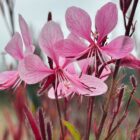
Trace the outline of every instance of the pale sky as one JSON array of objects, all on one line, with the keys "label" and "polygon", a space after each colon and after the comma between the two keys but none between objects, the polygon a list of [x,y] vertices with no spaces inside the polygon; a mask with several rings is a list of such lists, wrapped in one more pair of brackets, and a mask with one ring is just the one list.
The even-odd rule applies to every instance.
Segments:
[{"label": "pale sky", "polygon": [[[16,31],[19,31],[18,18],[18,14],[20,14],[24,17],[30,27],[31,25],[35,31],[36,35],[37,36],[43,25],[44,25],[47,18],[47,15],[49,11],[51,11],[53,15],[53,20],[59,22],[65,35],[69,34],[68,33],[68,30],[66,29],[65,22],[65,12],[68,7],[73,6],[77,6],[82,8],[88,12],[92,19],[93,23],[93,30],[94,28],[94,18],[97,10],[106,3],[110,1],[108,0],[16,0],[15,3],[15,17]],[[0,16],[0,53],[4,51],[4,48],[8,41],[9,41],[10,37],[6,28],[1,13]],[[121,11],[119,10],[119,22],[112,34],[113,37],[124,34]],[[137,16],[138,14],[139,12],[140,14],[140,3],[136,14]],[[111,1],[117,4],[120,1],[118,0],[113,0]],[[139,25],[140,25],[139,21],[136,23]],[[118,6],[118,10],[119,8],[119,4]],[[139,19],[138,18],[136,19],[139,20]],[[0,58],[1,59],[1,55]],[[1,60],[0,61],[1,64]]]}]

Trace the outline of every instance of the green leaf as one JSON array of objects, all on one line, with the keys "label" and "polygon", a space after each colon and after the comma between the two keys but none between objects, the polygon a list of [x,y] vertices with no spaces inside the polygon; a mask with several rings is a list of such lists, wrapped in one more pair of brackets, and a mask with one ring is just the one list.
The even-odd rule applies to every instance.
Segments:
[{"label": "green leaf", "polygon": [[75,125],[73,125],[69,122],[64,120],[62,120],[63,124],[69,131],[72,136],[73,136],[74,140],[81,140],[81,137],[79,132],[77,131],[79,130],[75,130],[77,129],[73,126]]}]

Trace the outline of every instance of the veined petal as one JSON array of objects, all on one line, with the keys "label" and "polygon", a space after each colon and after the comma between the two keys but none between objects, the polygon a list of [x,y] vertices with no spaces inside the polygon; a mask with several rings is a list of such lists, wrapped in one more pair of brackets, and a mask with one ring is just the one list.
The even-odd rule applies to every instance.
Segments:
[{"label": "veined petal", "polygon": [[4,71],[6,72],[1,72],[0,75],[0,90],[3,90],[8,88],[12,86],[13,84],[14,86],[14,84],[17,80],[19,76],[18,71]]},{"label": "veined petal", "polygon": [[91,23],[92,25],[90,17],[87,12],[86,12],[80,8],[72,6],[73,7],[71,7],[67,9],[65,17],[67,26],[70,31],[75,34],[89,41],[90,43],[91,39],[90,35],[91,33]]},{"label": "veined petal", "polygon": [[28,84],[34,84],[39,82],[45,78],[46,77],[52,74],[53,74],[53,70],[49,69],[42,61],[37,55],[29,55],[25,57],[19,64],[18,71],[19,69],[19,74],[22,80],[23,80]]},{"label": "veined petal", "polygon": [[79,38],[77,35],[70,33],[67,38],[68,39],[72,40],[73,42],[77,44],[83,48],[87,48],[87,44],[85,44],[84,39]]},{"label": "veined petal", "polygon": [[118,37],[109,43],[108,45],[101,48],[102,50],[103,51],[109,55],[113,58],[115,59],[119,59],[124,57],[128,55],[133,49],[135,44],[133,39],[129,38],[131,37],[124,36],[120,36]]},{"label": "veined petal", "polygon": [[6,46],[5,49],[7,53],[8,53],[13,57],[18,60],[24,59],[22,58],[24,57],[23,50],[23,46],[21,37],[19,33],[17,31],[12,38]]},{"label": "veined petal", "polygon": [[95,23],[97,31],[99,34],[99,42],[109,33],[113,30],[117,23],[118,19],[117,7],[115,7],[117,6],[113,3],[110,2],[106,4],[98,10],[98,11],[95,18]]},{"label": "veined petal", "polygon": [[69,57],[70,58],[77,57],[78,54],[79,56],[79,54],[87,49],[86,47],[81,46],[78,44],[69,39],[64,39],[66,40],[62,40],[57,43],[55,47],[56,48],[56,52],[63,57]]},{"label": "veined petal", "polygon": [[[63,82],[61,82],[58,84],[57,91],[57,95],[58,99],[64,98],[69,96],[73,91],[72,88],[68,88],[66,85],[65,86]],[[53,87],[51,87],[48,92],[48,97],[52,99],[56,99],[55,96],[55,92]]]},{"label": "veined petal", "polygon": [[32,44],[32,40],[30,32],[27,24],[23,17],[20,15],[19,16],[19,23],[20,27],[23,40],[26,48],[26,52],[29,53],[33,53],[35,49],[33,45]]},{"label": "veined petal", "polygon": [[101,95],[105,93],[106,93],[106,92],[108,88],[106,84],[100,79],[93,76],[86,75],[82,75],[80,78],[80,81],[86,85],[88,87],[86,88],[88,89],[84,90],[81,88],[77,88],[78,92],[82,95],[89,96],[96,96]]},{"label": "veined petal", "polygon": [[71,75],[67,73],[67,75],[72,85],[75,90],[75,92],[79,94],[79,95],[92,96],[97,96],[105,93],[107,90],[108,89],[106,84],[100,79],[96,78],[97,77],[82,74],[82,75],[79,79],[79,77],[75,75]]},{"label": "veined petal", "polygon": [[69,81],[63,81],[65,82],[61,82],[58,84],[57,91],[58,97],[61,98],[68,97],[71,93],[72,95],[73,89],[73,88],[71,84],[72,83],[67,82]]},{"label": "veined petal", "polygon": [[54,60],[55,61],[57,61],[57,53],[56,55],[53,48],[56,43],[61,40],[64,39],[63,34],[59,25],[58,23],[57,25],[57,23],[53,21],[50,21],[46,23],[42,29],[39,37],[39,44],[41,48],[47,55],[48,56]]}]

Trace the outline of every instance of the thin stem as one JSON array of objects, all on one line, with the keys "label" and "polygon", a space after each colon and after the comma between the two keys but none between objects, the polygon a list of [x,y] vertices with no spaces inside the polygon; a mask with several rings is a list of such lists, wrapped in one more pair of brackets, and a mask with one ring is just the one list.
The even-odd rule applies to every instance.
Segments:
[{"label": "thin stem", "polygon": [[59,118],[59,122],[60,124],[62,137],[61,140],[64,140],[64,131],[62,121],[61,117],[62,118],[61,114],[60,107],[57,94],[56,86],[57,84],[56,85],[57,81],[54,85],[53,83],[53,87],[56,87],[54,88],[55,90],[55,97],[56,101],[55,99],[57,108]]},{"label": "thin stem", "polygon": [[3,20],[4,18],[5,25],[10,35],[11,36],[12,36],[12,32],[10,28],[7,20],[4,14],[3,16]]},{"label": "thin stem", "polygon": [[107,138],[106,136],[105,140],[109,139],[112,135],[119,127],[124,120],[127,116],[128,112],[128,108],[130,104],[132,97],[135,92],[136,88],[133,88],[133,90],[131,92],[128,100],[125,108],[124,114],[119,120],[116,125],[117,126],[113,126],[115,127],[109,132],[111,133],[108,133]]},{"label": "thin stem", "polygon": [[[95,97],[91,97],[93,98],[89,98],[89,101],[87,111],[88,109],[87,114],[87,120],[86,129],[85,140],[89,140],[91,126],[92,116],[93,107],[94,103]],[[99,60],[98,62],[99,58],[97,52],[95,52],[95,59],[96,57],[95,63],[96,61],[95,66],[95,77],[100,77],[100,76],[98,73]],[[94,71],[87,71],[87,73],[91,75],[93,72]]]},{"label": "thin stem", "polygon": [[94,104],[95,97],[91,97],[93,98],[89,98],[88,107],[87,111],[88,109],[87,115],[88,113],[87,118],[87,124],[86,131],[85,140],[89,140],[90,132],[91,125],[92,117],[93,104]]},{"label": "thin stem", "polygon": [[101,120],[99,124],[98,131],[96,138],[96,140],[99,140],[100,136],[102,132],[102,130],[104,126],[105,121],[107,117],[109,105],[111,98],[112,93],[114,89],[115,83],[116,83],[113,77],[111,84],[112,82],[111,86],[107,99],[105,106],[103,110],[103,114]]},{"label": "thin stem", "polygon": [[112,128],[114,122],[119,112],[122,100],[124,91],[124,87],[120,90],[119,95],[117,105],[116,111],[113,112],[113,116],[111,121],[109,125],[108,134],[109,134]]},{"label": "thin stem", "polygon": [[106,140],[108,140],[116,130],[118,127],[119,129],[119,127],[125,118],[126,118],[127,114],[126,112],[120,119],[117,123],[117,124],[108,135],[105,139]]},{"label": "thin stem", "polygon": [[125,35],[128,36],[129,36],[132,24],[133,24],[133,21],[135,13],[137,6],[139,0],[134,0],[133,6],[132,9],[129,20],[126,30]]},{"label": "thin stem", "polygon": [[10,19],[12,31],[12,35],[13,35],[15,31],[14,22],[14,15],[12,10],[9,11],[10,17]]},{"label": "thin stem", "polygon": [[62,140],[64,140],[64,132],[63,128],[62,119],[60,118],[62,118],[61,114],[60,107],[58,100],[57,92],[55,92],[56,104],[58,112],[59,120],[60,125],[61,129],[62,136]]},{"label": "thin stem", "polygon": [[[121,60],[120,59],[116,61],[115,69],[113,75],[113,82],[111,88],[111,92],[109,92],[109,96],[108,96],[104,112],[103,113],[99,126],[98,131],[96,138],[96,140],[99,140],[103,127],[107,116],[107,113],[108,109],[111,96],[115,83],[115,80],[117,76],[119,69]],[[125,35],[128,36],[129,36],[131,27],[135,13],[137,7],[138,1],[139,0],[134,0],[133,6],[132,9],[128,23],[128,26],[127,24]],[[121,124],[121,121],[120,122]]]},{"label": "thin stem", "polygon": [[137,134],[139,128],[140,122],[140,118],[139,118],[134,129],[131,134],[131,140],[136,140]]}]

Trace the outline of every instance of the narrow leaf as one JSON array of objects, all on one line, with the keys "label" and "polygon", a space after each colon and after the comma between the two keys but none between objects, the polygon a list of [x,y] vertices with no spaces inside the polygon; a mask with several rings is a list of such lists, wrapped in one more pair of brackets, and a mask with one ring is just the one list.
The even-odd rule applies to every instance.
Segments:
[{"label": "narrow leaf", "polygon": [[74,140],[81,140],[81,138],[80,134],[76,129],[74,126],[75,125],[73,125],[69,122],[64,120],[62,121],[64,126],[68,129],[71,135],[73,136]]}]

